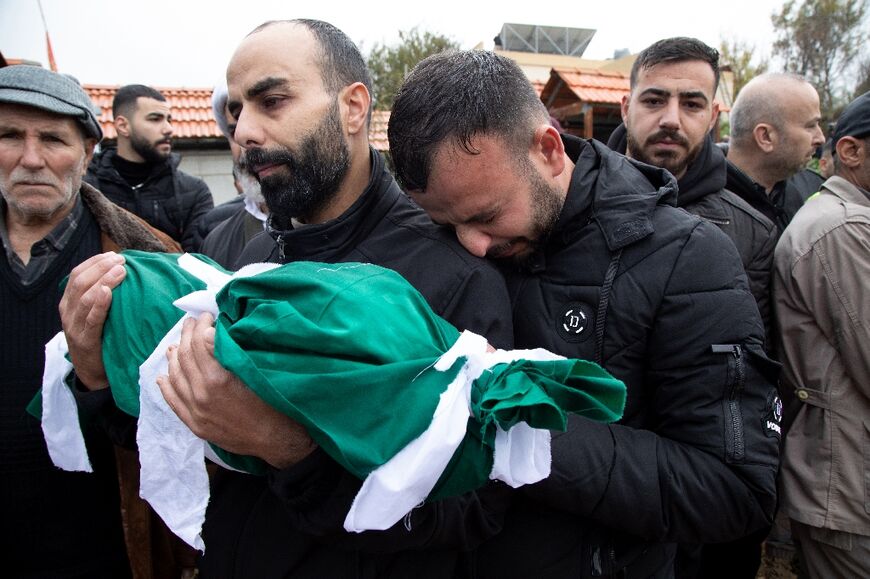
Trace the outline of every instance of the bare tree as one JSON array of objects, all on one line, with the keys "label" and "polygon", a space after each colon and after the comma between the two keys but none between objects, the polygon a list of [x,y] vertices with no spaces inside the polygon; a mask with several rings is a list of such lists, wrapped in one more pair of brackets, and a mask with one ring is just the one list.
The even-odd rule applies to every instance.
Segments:
[{"label": "bare tree", "polygon": [[866,50],[868,32],[865,20],[867,13],[867,0],[804,0],[800,5],[794,0],[788,0],[779,13],[771,14],[772,22],[778,36],[773,46],[774,53],[783,59],[785,70],[803,75],[816,87],[820,95],[823,117],[829,120],[840,102],[846,98],[849,74]]},{"label": "bare tree", "polygon": [[767,71],[769,64],[767,58],[754,59],[758,62],[753,63],[755,52],[755,46],[736,39],[723,39],[720,40],[720,63],[723,68],[731,71],[733,78],[733,85],[731,93],[734,99],[738,95],[743,86],[754,77]]}]

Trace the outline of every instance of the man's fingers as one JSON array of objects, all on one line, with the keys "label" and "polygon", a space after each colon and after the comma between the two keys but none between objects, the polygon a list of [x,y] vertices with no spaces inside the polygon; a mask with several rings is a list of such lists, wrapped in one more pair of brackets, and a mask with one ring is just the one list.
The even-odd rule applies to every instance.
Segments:
[{"label": "man's fingers", "polygon": [[198,368],[202,370],[209,379],[214,379],[219,378],[215,374],[220,374],[222,369],[214,357],[214,337],[215,331],[213,325],[214,319],[209,313],[204,313],[197,318],[193,326],[190,336],[191,353],[195,360]]}]

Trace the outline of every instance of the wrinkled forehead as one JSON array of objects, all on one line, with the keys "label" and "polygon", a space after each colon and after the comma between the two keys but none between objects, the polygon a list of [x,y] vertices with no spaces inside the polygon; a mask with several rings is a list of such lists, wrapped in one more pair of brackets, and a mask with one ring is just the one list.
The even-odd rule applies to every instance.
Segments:
[{"label": "wrinkled forehead", "polygon": [[29,128],[42,132],[70,133],[74,132],[84,137],[77,121],[72,117],[48,111],[35,107],[24,105],[4,103],[0,103],[0,127],[25,129]]}]

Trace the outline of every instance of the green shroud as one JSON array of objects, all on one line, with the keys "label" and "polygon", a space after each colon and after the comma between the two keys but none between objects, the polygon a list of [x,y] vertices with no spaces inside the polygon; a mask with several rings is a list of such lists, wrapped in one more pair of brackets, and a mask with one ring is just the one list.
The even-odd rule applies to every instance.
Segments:
[{"label": "green shroud", "polygon": [[[461,369],[462,357],[445,373],[431,367],[456,341],[460,332],[430,310],[424,298],[397,273],[371,264],[294,262],[254,276],[232,279],[216,296],[219,313],[216,323],[215,354],[221,365],[238,376],[268,404],[305,426],[313,440],[341,465],[359,478],[364,478],[428,428],[440,396]],[[472,384],[471,411],[466,437],[429,498],[440,498],[482,487],[491,472],[496,423],[506,430],[521,420],[538,429],[565,430],[567,411],[600,421],[618,420],[625,402],[625,386],[593,363],[578,360],[522,361],[492,367]],[[113,302],[104,331],[104,362],[117,406],[131,415],[138,416],[138,368],[183,314],[171,302],[206,285],[176,264],[177,255],[127,251],[127,278],[113,292]],[[262,473],[264,466],[257,458],[239,456],[214,448],[228,465],[253,473]]]}]

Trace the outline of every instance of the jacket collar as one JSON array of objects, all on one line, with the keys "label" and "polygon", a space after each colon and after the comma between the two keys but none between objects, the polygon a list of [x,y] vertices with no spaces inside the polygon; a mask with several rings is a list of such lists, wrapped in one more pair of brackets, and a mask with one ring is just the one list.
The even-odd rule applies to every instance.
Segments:
[{"label": "jacket collar", "polygon": [[385,168],[383,159],[379,153],[370,147],[371,175],[368,185],[354,204],[338,217],[325,223],[306,225],[294,229],[280,230],[274,229],[268,223],[267,231],[277,244],[282,261],[308,260],[319,261],[335,260],[356,247],[359,240],[364,239],[386,214],[397,199],[401,192],[394,179]]},{"label": "jacket collar", "polygon": [[[112,163],[112,158],[118,154],[116,146],[105,148],[95,156],[91,163],[91,168],[98,172],[100,177],[104,179],[110,178],[121,183],[126,184]],[[155,163],[150,173],[148,179],[150,179],[167,171],[175,172],[181,161],[180,155],[176,153],[171,153],[164,163]]]},{"label": "jacket collar", "polygon": [[658,204],[677,205],[677,181],[666,170],[634,161],[610,150],[605,145],[594,140],[584,140],[568,135],[563,135],[566,151],[575,164],[565,204],[554,231],[566,243],[570,233],[580,228],[589,220],[594,220],[599,226],[611,251],[627,246],[653,233],[652,214]]},{"label": "jacket collar", "polygon": [[858,187],[844,178],[835,175],[831,177],[821,187],[836,196],[845,202],[863,206],[870,207],[870,192]]},{"label": "jacket collar", "polygon": [[[682,207],[700,199],[709,194],[718,192],[725,188],[727,176],[725,154],[713,141],[708,133],[696,158],[689,166],[685,174],[678,182],[678,206]],[[625,154],[627,150],[627,130],[624,123],[618,126],[611,135],[607,144],[609,148],[621,154]]]}]

